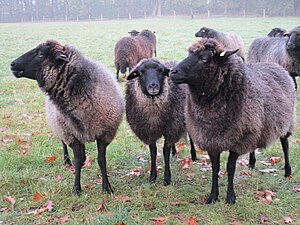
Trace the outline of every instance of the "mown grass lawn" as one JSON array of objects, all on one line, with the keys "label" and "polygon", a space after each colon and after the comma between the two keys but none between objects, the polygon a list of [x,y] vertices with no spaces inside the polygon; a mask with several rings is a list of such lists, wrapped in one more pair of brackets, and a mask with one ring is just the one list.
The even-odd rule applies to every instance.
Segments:
[{"label": "mown grass lawn", "polygon": [[[80,197],[71,195],[74,176],[63,164],[61,143],[46,124],[44,112],[44,98],[35,81],[24,79],[16,79],[10,74],[9,65],[12,60],[47,39],[55,39],[62,43],[75,45],[83,54],[106,65],[113,70],[113,49],[116,42],[121,36],[128,36],[127,32],[133,29],[140,30],[146,28],[157,31],[158,58],[165,60],[182,60],[187,54],[186,48],[196,41],[194,34],[201,26],[208,26],[224,31],[239,33],[243,38],[247,49],[254,38],[264,36],[274,27],[292,28],[299,25],[299,18],[239,18],[191,19],[181,18],[176,19],[162,18],[142,20],[93,22],[0,24],[0,191],[0,224],[54,224],[66,221],[70,224],[102,224],[107,225],[123,223],[127,225],[152,224],[159,224],[159,219],[154,220],[150,218],[161,218],[161,224],[181,224],[195,221],[199,224],[284,224],[284,217],[290,217],[294,224],[300,224],[300,194],[295,188],[300,188],[300,125],[290,141],[290,153],[293,175],[289,179],[283,176],[283,161],[277,163],[273,166],[266,166],[258,161],[268,160],[273,156],[283,157],[281,146],[278,142],[258,155],[257,168],[251,172],[243,162],[248,156],[242,157],[236,172],[235,181],[237,204],[233,206],[225,205],[227,181],[226,175],[220,177],[220,201],[213,205],[205,205],[204,202],[209,193],[211,184],[211,172],[205,154],[198,154],[198,163],[192,163],[188,169],[183,169],[180,160],[190,156],[188,142],[184,139],[179,143],[180,151],[177,157],[173,157],[171,162],[172,184],[166,188],[163,184],[163,174],[159,173],[156,184],[148,184],[149,157],[149,149],[134,136],[124,118],[114,141],[109,145],[107,159],[110,182],[115,192],[114,195],[103,194],[100,182],[100,171],[96,159],[96,146],[93,142],[87,145],[87,155],[92,156],[92,165],[82,171],[82,183],[83,191]],[[258,200],[257,191],[269,190],[275,193],[270,204]],[[53,201],[53,210],[34,214],[48,201]],[[225,172],[227,153],[222,155],[221,171]],[[275,173],[260,173],[260,169],[276,169]],[[141,176],[127,176],[132,170],[140,171]],[[15,204],[10,204],[4,196],[15,198]],[[164,167],[162,158],[157,165]],[[119,83],[124,90],[125,80]],[[296,113],[300,115],[300,103]],[[57,159],[53,161],[49,160],[54,155]],[[160,140],[159,152],[162,153]]]}]

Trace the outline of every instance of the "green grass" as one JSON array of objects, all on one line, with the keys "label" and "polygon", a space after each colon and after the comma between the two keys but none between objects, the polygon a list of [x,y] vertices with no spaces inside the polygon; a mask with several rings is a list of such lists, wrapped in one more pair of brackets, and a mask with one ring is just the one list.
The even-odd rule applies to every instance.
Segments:
[{"label": "green grass", "polygon": [[[202,204],[210,192],[211,180],[211,171],[201,171],[202,166],[194,163],[188,171],[183,171],[174,157],[171,162],[172,184],[166,188],[163,184],[163,173],[159,173],[156,184],[148,184],[149,162],[141,162],[136,157],[141,156],[149,160],[149,150],[135,136],[124,119],[114,141],[108,146],[107,159],[110,182],[116,192],[111,196],[102,193],[100,185],[95,183],[95,179],[100,178],[100,171],[96,161],[96,145],[92,143],[87,144],[87,154],[93,157],[92,167],[82,170],[82,185],[83,191],[80,197],[72,195],[73,174],[65,169],[62,162],[62,147],[58,137],[54,135],[46,124],[44,112],[44,98],[35,81],[24,79],[16,79],[10,74],[9,65],[12,60],[47,39],[55,39],[64,44],[73,44],[87,57],[101,62],[113,70],[113,46],[119,38],[127,35],[128,30],[148,28],[157,32],[158,50],[158,58],[165,60],[182,60],[187,54],[186,48],[196,41],[194,34],[201,26],[209,26],[220,30],[239,33],[243,38],[247,49],[254,38],[264,36],[274,27],[292,28],[299,25],[299,18],[232,18],[198,19],[193,20],[181,18],[175,20],[164,18],[143,20],[92,22],[0,24],[1,41],[0,46],[0,184],[0,224],[47,224],[50,218],[69,216],[69,224],[119,224],[123,222],[128,225],[152,224],[151,218],[170,216],[165,224],[182,224],[179,219],[197,218],[198,224],[229,224],[235,221],[245,224],[261,224],[261,216],[267,216],[271,224],[284,224],[283,218],[289,216],[294,220],[294,224],[300,224],[300,212],[299,208],[300,194],[293,191],[294,187],[300,187],[300,159],[299,145],[300,131],[299,127],[291,139],[291,162],[294,176],[287,179],[283,177],[283,161],[272,167],[278,170],[277,175],[260,173],[258,169],[269,168],[258,162],[274,156],[283,156],[279,142],[273,145],[258,156],[257,170],[252,171],[252,176],[242,179],[239,173],[250,172],[245,166],[238,166],[235,179],[235,185],[237,197],[237,204],[233,206],[225,205],[227,176],[220,177],[220,201],[213,205]],[[256,190],[273,190],[276,194],[273,199],[277,199],[271,204],[259,202],[256,196]],[[45,212],[40,215],[23,215],[41,206],[48,200],[54,201],[54,209],[50,212]],[[140,166],[143,173],[141,177],[131,177],[125,175]],[[16,197],[16,203],[13,207],[3,199],[3,195]],[[186,145],[178,157],[189,157],[188,143],[182,140]],[[37,192],[45,195],[40,202],[33,202],[33,195]],[[221,156],[221,170],[225,171],[227,152]],[[45,158],[54,154],[58,159],[52,164],[46,163]],[[131,201],[123,202],[114,198],[119,195],[131,197]],[[95,211],[104,200],[105,212]],[[58,175],[64,176],[64,180],[60,182],[55,181]],[[195,173],[191,178],[187,178],[187,173]],[[296,112],[300,115],[300,103]],[[163,167],[162,158],[158,164]],[[123,89],[125,82],[120,82]],[[93,189],[86,188],[91,184]]]}]

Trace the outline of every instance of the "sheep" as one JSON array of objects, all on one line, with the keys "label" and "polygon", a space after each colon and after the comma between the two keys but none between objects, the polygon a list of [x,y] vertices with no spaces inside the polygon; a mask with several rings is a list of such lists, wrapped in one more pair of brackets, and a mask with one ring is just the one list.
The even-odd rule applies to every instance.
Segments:
[{"label": "sheep", "polygon": [[169,185],[171,181],[171,174],[169,162],[170,150],[174,148],[176,143],[184,135],[186,130],[184,117],[185,95],[185,89],[174,84],[168,77],[170,69],[159,61],[155,59],[142,59],[133,69],[128,76],[127,80],[125,100],[126,118],[131,128],[140,140],[149,145],[151,158],[151,170],[149,179],[149,183],[155,181],[157,176],[156,167],[156,159],[157,151],[156,142],[160,137],[164,136],[165,139],[163,149],[163,153],[165,162],[164,181],[165,185]]},{"label": "sheep", "polygon": [[272,143],[278,138],[280,139],[285,157],[285,176],[291,176],[291,167],[289,161],[289,155],[288,138],[295,129],[295,112],[296,94],[292,80],[286,71],[276,63],[267,63],[245,64],[234,55],[238,50],[224,51],[224,46],[214,39],[205,38],[189,47],[189,55],[172,69],[170,77],[175,84],[188,84],[186,113],[185,111],[187,130],[196,145],[208,152],[212,165],[212,188],[207,203],[214,203],[218,198],[218,174],[220,166],[220,156],[221,152],[229,150],[229,154],[227,166],[228,182],[226,203],[235,205],[236,199],[233,184],[236,162],[240,155],[253,151],[257,148],[264,148]]},{"label": "sheep", "polygon": [[300,46],[300,28],[295,28],[283,35],[288,37],[284,38],[265,37],[256,39],[251,43],[248,54],[247,61],[251,63],[258,62],[273,62],[277,63],[287,70],[293,79],[296,90],[297,87],[296,77],[300,75],[300,56],[299,52]]},{"label": "sheep", "polygon": [[136,30],[132,30],[128,32],[130,35],[131,36],[135,36],[139,35],[140,32]]},{"label": "sheep", "polygon": [[280,28],[274,28],[266,35],[269,37],[283,37],[284,35],[287,31],[286,29]]},{"label": "sheep", "polygon": [[80,179],[81,169],[85,160],[85,143],[96,141],[98,150],[98,163],[100,167],[102,175],[102,187],[104,192],[112,193],[113,191],[108,179],[106,169],[106,148],[113,139],[121,121],[124,108],[121,92],[112,72],[107,69],[104,65],[92,61],[84,57],[75,47],[67,45],[64,46],[53,40],[48,40],[34,48],[13,61],[10,66],[13,75],[18,78],[23,77],[36,80],[40,88],[46,95],[46,117],[48,124],[58,135],[62,139],[63,143],[71,147],[74,153],[75,177],[73,190],[74,194],[79,195],[81,191]]},{"label": "sheep", "polygon": [[115,45],[114,50],[114,64],[117,71],[117,78],[119,81],[119,72],[121,71],[122,74],[126,73],[127,67],[129,68],[129,71],[141,60],[144,58],[152,58],[154,53],[156,55],[156,39],[155,32],[148,30],[142,30],[139,35],[135,36],[125,37],[121,38]]},{"label": "sheep", "polygon": [[237,53],[237,55],[241,57],[243,61],[245,61],[244,44],[243,40],[240,35],[231,33],[226,33],[220,32],[210,28],[206,27],[202,27],[199,31],[195,33],[195,37],[209,38],[213,38],[217,40],[224,45],[225,48],[228,49],[232,50],[233,49],[239,49],[239,51]]}]

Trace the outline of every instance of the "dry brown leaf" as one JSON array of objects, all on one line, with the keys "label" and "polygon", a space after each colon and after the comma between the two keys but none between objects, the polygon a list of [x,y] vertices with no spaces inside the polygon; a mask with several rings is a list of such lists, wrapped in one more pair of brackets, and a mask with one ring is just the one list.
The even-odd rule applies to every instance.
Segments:
[{"label": "dry brown leaf", "polygon": [[294,222],[293,221],[291,217],[284,217],[284,223],[286,224]]},{"label": "dry brown leaf", "polygon": [[184,169],[189,169],[191,167],[192,159],[190,158],[184,158],[181,162],[181,168]]},{"label": "dry brown leaf", "polygon": [[13,205],[17,202],[16,201],[15,197],[3,195],[4,200],[5,200]]},{"label": "dry brown leaf", "polygon": [[65,178],[61,175],[57,175],[55,178],[55,181],[58,182],[62,182],[64,179]]},{"label": "dry brown leaf", "polygon": [[156,225],[161,225],[165,223],[170,217],[171,216],[166,216],[164,217],[151,218],[148,220],[154,221]]},{"label": "dry brown leaf", "polygon": [[242,223],[235,221],[233,222],[231,222],[230,225],[242,225]]},{"label": "dry brown leaf", "polygon": [[83,168],[89,168],[91,166],[92,162],[92,156],[90,155],[88,155],[84,163]]},{"label": "dry brown leaf", "polygon": [[188,221],[188,224],[191,225],[198,225],[197,220],[196,218],[190,217]]},{"label": "dry brown leaf", "polygon": [[55,162],[57,158],[57,157],[53,155],[51,156],[46,157],[44,161],[51,164]]},{"label": "dry brown leaf", "polygon": [[39,202],[43,199],[43,195],[42,195],[38,192],[36,192],[33,196],[33,201],[38,202]]},{"label": "dry brown leaf", "polygon": [[126,196],[118,195],[120,196],[116,196],[115,199],[116,200],[122,200],[123,204],[124,203],[128,201],[131,201],[133,198]]},{"label": "dry brown leaf", "polygon": [[105,201],[103,201],[99,206],[96,211],[98,212],[102,212],[106,211],[105,204],[104,206]]},{"label": "dry brown leaf", "polygon": [[292,189],[296,192],[300,192],[300,188],[296,188],[296,187]]},{"label": "dry brown leaf", "polygon": [[266,225],[271,224],[269,222],[269,218],[265,216],[260,216],[260,218],[259,218],[261,223]]}]

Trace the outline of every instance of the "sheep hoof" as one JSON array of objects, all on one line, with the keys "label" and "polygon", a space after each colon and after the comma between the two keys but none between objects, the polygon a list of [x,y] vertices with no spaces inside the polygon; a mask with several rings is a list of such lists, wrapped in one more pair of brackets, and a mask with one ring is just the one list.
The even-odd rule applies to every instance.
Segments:
[{"label": "sheep hoof", "polygon": [[72,164],[70,158],[65,158],[64,161],[64,165],[68,165],[72,166]]},{"label": "sheep hoof", "polygon": [[111,186],[110,185],[109,183],[108,185],[104,187],[103,185],[102,191],[103,189],[103,193],[112,194],[113,192],[113,190]]},{"label": "sheep hoof", "polygon": [[149,180],[150,183],[154,183],[156,181],[156,177],[158,176],[154,175],[150,175]]},{"label": "sheep hoof", "polygon": [[233,205],[236,203],[236,197],[234,196],[230,196],[232,197],[227,197],[226,202],[226,204]]},{"label": "sheep hoof", "polygon": [[79,196],[81,195],[81,187],[78,187],[74,186],[73,189],[73,194]]},{"label": "sheep hoof", "polygon": [[250,169],[254,169],[255,167],[255,165],[254,164],[250,164],[249,162],[248,167]]},{"label": "sheep hoof", "polygon": [[169,180],[164,180],[164,186],[167,186],[171,184],[171,179],[167,179]]},{"label": "sheep hoof", "polygon": [[218,198],[216,197],[209,196],[208,201],[207,199],[206,204],[213,204],[217,202],[218,200]]},{"label": "sheep hoof", "polygon": [[288,177],[292,176],[291,175],[291,168],[289,167],[285,167],[285,175],[283,176]]}]

